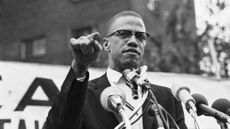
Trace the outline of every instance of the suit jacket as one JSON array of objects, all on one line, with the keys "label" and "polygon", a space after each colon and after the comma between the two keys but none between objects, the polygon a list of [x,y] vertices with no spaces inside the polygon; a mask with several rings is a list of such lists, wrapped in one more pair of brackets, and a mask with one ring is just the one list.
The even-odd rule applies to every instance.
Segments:
[{"label": "suit jacket", "polygon": [[[105,74],[98,78],[89,82],[88,81],[89,74],[88,73],[84,82],[80,82],[75,79],[74,71],[71,68],[62,86],[61,91],[55,100],[44,125],[44,129],[112,129],[119,124],[119,122],[114,114],[103,109],[100,103],[100,94],[106,87],[111,86]],[[169,88],[164,87],[155,85],[152,85],[151,88],[161,106],[165,108],[168,113],[172,116],[178,125],[182,129],[187,129],[184,119],[184,113],[180,102],[175,99],[171,92]],[[143,123],[144,129],[156,129],[156,121],[154,117],[150,117],[146,111],[143,116]],[[176,128],[170,119],[170,128]],[[143,110],[147,105],[147,99],[143,106]]]}]

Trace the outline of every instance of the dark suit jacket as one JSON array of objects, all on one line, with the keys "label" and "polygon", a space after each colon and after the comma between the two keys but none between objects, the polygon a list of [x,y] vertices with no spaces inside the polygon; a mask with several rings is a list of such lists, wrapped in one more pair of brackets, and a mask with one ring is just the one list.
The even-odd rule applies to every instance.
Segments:
[{"label": "dark suit jacket", "polygon": [[[87,72],[87,76],[84,82],[76,81],[74,73],[71,68],[62,86],[61,91],[57,97],[49,113],[44,126],[45,129],[112,129],[119,124],[119,122],[114,114],[103,109],[100,103],[100,95],[104,88],[110,86],[107,78],[105,74],[101,77],[91,81],[88,83],[89,74]],[[169,88],[164,87],[155,85],[152,85],[151,88],[156,97],[158,101],[171,115],[177,123],[181,129],[187,129],[185,124],[183,110],[180,102],[175,99],[171,92]],[[154,118],[149,117],[146,111],[143,116],[143,123],[144,129],[155,129],[157,124],[154,124]],[[170,128],[175,128],[172,121],[170,121]],[[146,102],[144,103],[143,110],[147,106]]]}]

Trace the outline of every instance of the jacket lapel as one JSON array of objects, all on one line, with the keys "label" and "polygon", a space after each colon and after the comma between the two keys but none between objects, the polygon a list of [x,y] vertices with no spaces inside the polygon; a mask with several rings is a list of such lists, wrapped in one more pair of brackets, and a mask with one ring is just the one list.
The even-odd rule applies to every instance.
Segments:
[{"label": "jacket lapel", "polygon": [[95,87],[94,87],[97,94],[100,95],[103,90],[107,87],[111,85],[110,84],[107,78],[106,73],[104,74],[96,80],[95,85]]},{"label": "jacket lapel", "polygon": [[[96,81],[94,85],[95,92],[97,96],[97,98],[100,102],[100,96],[103,90],[111,85],[108,80],[107,75],[106,77],[106,73],[100,77],[99,78],[94,81]],[[106,111],[106,114],[103,115],[107,115],[105,116],[109,115],[111,119],[111,121],[108,121],[109,123],[112,122],[111,125],[118,125],[119,123],[117,116],[113,113],[111,112]]]}]

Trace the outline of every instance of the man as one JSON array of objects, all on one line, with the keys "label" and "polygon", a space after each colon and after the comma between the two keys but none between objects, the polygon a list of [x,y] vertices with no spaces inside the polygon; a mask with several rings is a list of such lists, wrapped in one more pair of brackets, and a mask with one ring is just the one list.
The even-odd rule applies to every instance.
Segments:
[{"label": "man", "polygon": [[[60,93],[54,103],[50,111],[44,126],[45,129],[111,129],[115,127],[119,124],[119,120],[116,115],[103,109],[100,103],[100,96],[102,91],[107,87],[117,83],[122,74],[121,73],[126,69],[138,68],[141,63],[146,45],[146,41],[149,35],[146,33],[146,29],[143,21],[140,15],[132,11],[124,11],[112,17],[108,23],[107,35],[103,40],[103,49],[108,52],[109,64],[107,71],[103,76],[91,81],[88,84],[89,73],[87,72],[89,65],[97,59],[102,48],[98,40],[100,36],[99,33],[95,33],[75,39],[71,39],[72,50],[74,59],[70,70],[64,82]],[[169,112],[181,129],[187,129],[184,120],[183,110],[181,104],[173,96],[168,88],[151,84],[151,89],[155,95],[159,103]],[[154,119],[149,116],[145,111],[143,117],[136,122],[134,129],[155,129],[157,126]],[[177,128],[171,120],[170,119],[170,128]],[[127,91],[130,90],[127,86],[123,85]],[[135,100],[130,100],[135,106]],[[143,109],[147,106],[144,104]],[[125,92],[127,96],[131,96]]]}]

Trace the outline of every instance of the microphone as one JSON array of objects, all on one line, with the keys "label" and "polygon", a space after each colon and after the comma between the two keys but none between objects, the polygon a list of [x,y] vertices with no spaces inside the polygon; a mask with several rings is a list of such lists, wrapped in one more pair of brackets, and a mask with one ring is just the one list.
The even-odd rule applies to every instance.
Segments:
[{"label": "microphone", "polygon": [[225,113],[230,116],[230,100],[228,100],[224,98],[219,98],[221,99],[217,99],[212,105],[212,109],[213,108],[224,113]]},{"label": "microphone", "polygon": [[202,114],[207,116],[211,116],[215,118],[221,122],[228,123],[230,123],[230,117],[227,115],[215,109],[208,107],[208,102],[206,98],[202,95],[198,94],[194,94],[192,95],[193,97],[196,101],[197,113],[198,115],[202,115]]},{"label": "microphone", "polygon": [[110,86],[106,88],[102,91],[102,92],[100,96],[100,101],[103,108],[107,111],[118,113],[118,112],[121,108],[122,110],[125,103],[126,99],[125,93],[122,90],[117,87],[114,87]]},{"label": "microphone", "polygon": [[107,111],[114,112],[112,113],[118,114],[122,117],[122,121],[123,120],[125,124],[127,129],[131,129],[131,125],[128,117],[125,112],[124,107],[125,101],[126,103],[126,98],[125,94],[122,90],[117,87],[112,86],[108,86],[110,87],[105,88],[102,92],[100,96],[100,101],[103,108]]},{"label": "microphone", "polygon": [[[122,73],[126,81],[131,82],[134,86],[141,86],[141,87],[146,89],[150,89],[150,85],[148,79],[143,77],[141,77],[141,76],[138,72],[137,74],[137,70],[135,70],[127,69],[122,72]],[[140,71],[142,74],[146,74],[144,73],[146,68],[143,66],[144,67],[140,69]],[[137,87],[133,87],[135,88]]]},{"label": "microphone", "polygon": [[[228,115],[230,115],[230,101],[224,98],[219,98],[221,99],[217,99],[212,105],[212,109],[213,108],[217,110],[227,114]],[[228,125],[225,123],[221,122],[217,120],[217,123],[220,125],[221,129],[228,129]]]},{"label": "microphone", "polygon": [[197,114],[196,115],[197,110],[195,105],[196,101],[194,99],[190,94],[190,90],[189,87],[183,86],[179,86],[178,84],[174,83],[173,82],[171,89],[171,90],[173,94],[176,98],[177,99],[181,101],[185,104],[186,108],[191,115],[192,117],[196,118]]}]

